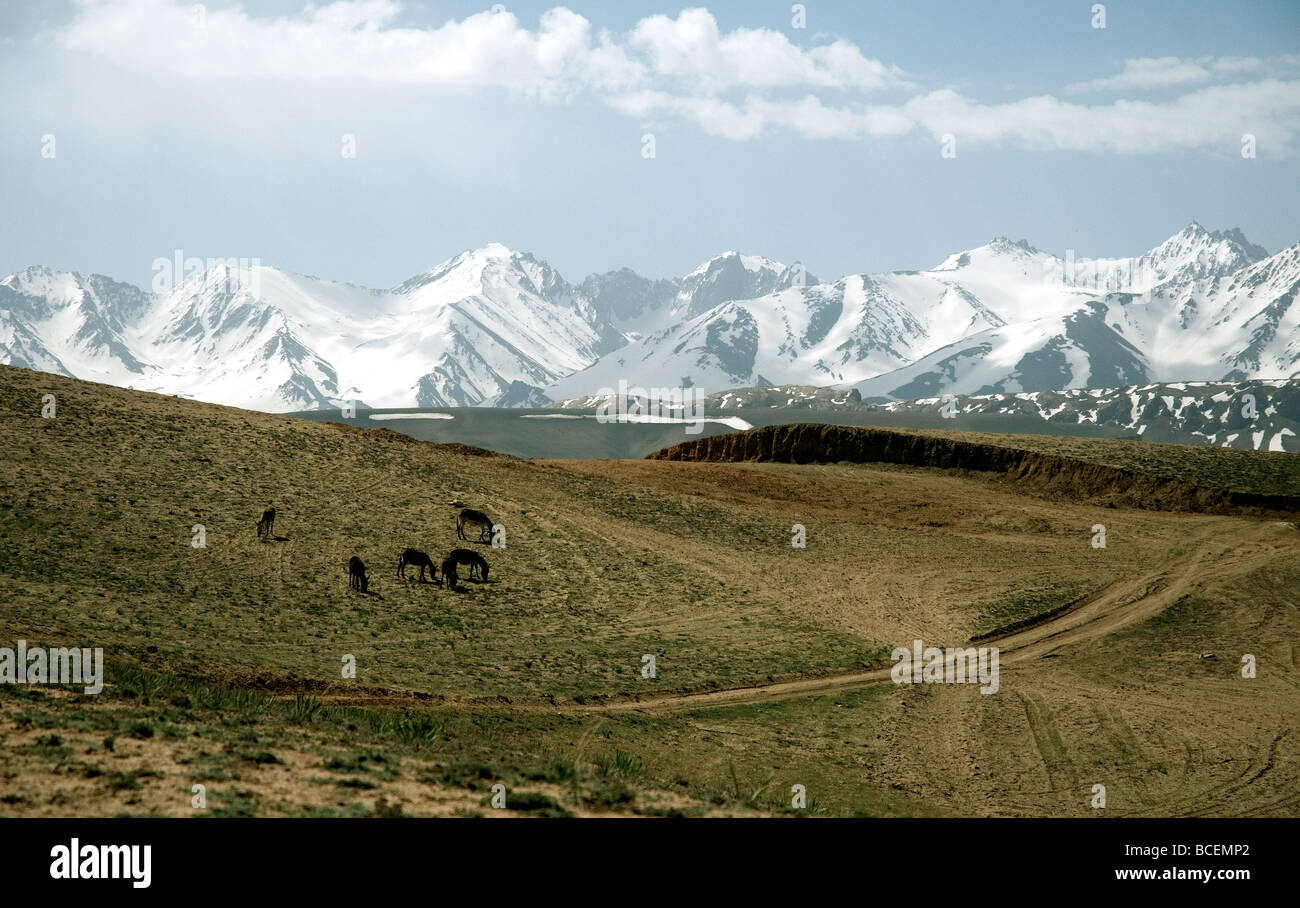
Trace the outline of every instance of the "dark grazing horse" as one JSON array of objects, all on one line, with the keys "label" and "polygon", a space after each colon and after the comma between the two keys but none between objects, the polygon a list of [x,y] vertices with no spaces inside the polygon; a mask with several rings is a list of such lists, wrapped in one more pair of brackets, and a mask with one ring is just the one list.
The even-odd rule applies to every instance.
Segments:
[{"label": "dark grazing horse", "polygon": [[366,567],[359,557],[351,556],[349,563],[349,584],[351,588],[357,589],[364,593],[368,591],[368,577],[366,573]]},{"label": "dark grazing horse", "polygon": [[466,508],[461,510],[457,519],[457,533],[459,539],[471,541],[465,531],[466,527],[479,527],[479,542],[489,542],[493,524],[489,517],[481,511]]},{"label": "dark grazing horse", "polygon": [[450,555],[443,560],[441,567],[444,581],[449,589],[455,591],[460,589],[457,584],[459,578],[456,571],[457,559]]},{"label": "dark grazing horse", "polygon": [[424,552],[412,548],[408,548],[403,551],[399,559],[397,574],[399,578],[405,579],[405,570],[407,566],[418,566],[420,571],[420,581],[425,582],[425,568],[427,567],[430,573],[430,579],[435,582],[438,578],[436,569],[430,557]]},{"label": "dark grazing horse", "polygon": [[[444,562],[450,561],[456,564],[469,566],[469,571],[467,579],[474,579],[476,574],[481,580],[486,582],[488,578],[489,566],[485,559],[474,551],[466,549],[456,549],[449,554]],[[446,571],[444,566],[444,576]]]},{"label": "dark grazing horse", "polygon": [[272,537],[273,525],[277,514],[273,506],[265,510],[257,526],[257,536],[260,540],[264,538],[269,539]]}]

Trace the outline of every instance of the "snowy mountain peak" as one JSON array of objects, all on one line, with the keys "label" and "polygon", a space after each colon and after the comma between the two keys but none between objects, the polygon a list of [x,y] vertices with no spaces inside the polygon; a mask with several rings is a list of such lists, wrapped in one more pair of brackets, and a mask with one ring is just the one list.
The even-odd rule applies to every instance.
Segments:
[{"label": "snowy mountain peak", "polygon": [[[1146,293],[1162,288],[1168,291],[1186,293],[1191,283],[1223,278],[1268,257],[1265,250],[1251,243],[1239,229],[1210,232],[1195,221],[1138,258],[1083,261],[1085,271],[1093,274],[1095,286],[1123,292]],[[1099,283],[1096,275],[1104,275]]]},{"label": "snowy mountain peak", "polygon": [[1238,228],[1211,232],[1194,221],[1186,227],[1151,250],[1146,257],[1185,264],[1195,259],[1216,264],[1233,270],[1266,258],[1268,254],[1264,249],[1251,243]]},{"label": "snowy mountain peak", "polygon": [[530,293],[542,293],[557,289],[567,290],[568,286],[550,266],[528,253],[517,252],[500,243],[493,242],[476,249],[466,250],[427,271],[408,280],[394,289],[396,294],[411,294],[429,285],[440,284],[465,297],[487,294],[491,286],[513,286],[521,284]]},{"label": "snowy mountain peak", "polygon": [[1239,228],[1234,227],[1223,231],[1212,232],[1211,236],[1231,243],[1241,248],[1245,254],[1254,261],[1260,261],[1269,257],[1269,252],[1265,248],[1250,242]]},{"label": "snowy mountain peak", "polygon": [[783,264],[758,256],[744,254],[734,250],[729,250],[703,263],[686,276],[687,280],[711,273],[715,273],[738,266],[749,272],[758,274],[766,271],[780,273],[787,269]]},{"label": "snowy mountain peak", "polygon": [[677,310],[689,317],[701,314],[725,302],[750,299],[768,294],[780,288],[782,277],[788,270],[783,264],[758,256],[751,256],[732,251],[710,259],[683,278],[677,297]]},{"label": "snowy mountain peak", "polygon": [[950,255],[933,270],[937,272],[960,271],[965,270],[1012,273],[1026,276],[1045,277],[1051,273],[1054,265],[1059,259],[1032,246],[1025,240],[1013,241],[1005,237],[996,237],[985,245]]},{"label": "snowy mountain peak", "polygon": [[1041,251],[1032,246],[1024,239],[1013,241],[1006,237],[1000,235],[989,242],[988,247],[1001,254],[1012,255],[1023,254],[1033,256],[1041,253]]},{"label": "snowy mountain peak", "polygon": [[1151,250],[1147,255],[1157,258],[1174,259],[1186,258],[1212,248],[1231,248],[1236,246],[1220,234],[1212,234],[1194,220],[1177,233]]},{"label": "snowy mountain peak", "polygon": [[80,275],[74,272],[60,272],[41,266],[30,266],[6,277],[0,284],[22,294],[45,297],[51,302],[68,302],[79,300],[84,292]]},{"label": "snowy mountain peak", "polygon": [[476,256],[496,260],[512,258],[516,253],[504,244],[497,242],[490,242],[471,253]]},{"label": "snowy mountain peak", "polygon": [[486,267],[510,263],[516,254],[501,243],[490,243],[475,249],[467,249],[448,259],[418,276],[409,280],[407,284],[417,282],[426,277],[437,280],[453,272],[461,270],[477,272]]}]

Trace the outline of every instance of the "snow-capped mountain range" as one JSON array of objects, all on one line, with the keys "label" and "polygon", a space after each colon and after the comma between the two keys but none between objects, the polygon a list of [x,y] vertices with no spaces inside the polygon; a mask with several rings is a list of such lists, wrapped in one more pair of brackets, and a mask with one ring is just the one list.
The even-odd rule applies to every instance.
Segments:
[{"label": "snow-capped mountain range", "polygon": [[1272,379],[1300,376],[1300,243],[1271,256],[1235,230],[1211,232],[1194,223],[1150,251],[1131,259],[1069,261],[1003,238],[950,256],[932,270],[851,275],[823,283],[801,267],[729,251],[678,279],[650,280],[624,268],[570,284],[544,262],[497,244],[465,252],[386,291],[301,276],[262,265],[215,264],[156,294],[108,278],[32,267],[0,280],[0,362],[97,381],[268,411],[328,408],[353,399],[369,407],[536,406],[619,386],[729,388],[784,384],[858,390],[866,401],[1141,385],[1149,382]]}]

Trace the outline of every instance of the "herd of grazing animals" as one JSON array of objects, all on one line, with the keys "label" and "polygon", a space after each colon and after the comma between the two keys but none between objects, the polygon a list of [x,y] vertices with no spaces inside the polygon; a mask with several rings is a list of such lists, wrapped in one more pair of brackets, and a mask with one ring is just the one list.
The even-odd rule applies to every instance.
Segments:
[{"label": "herd of grazing animals", "polygon": [[[438,569],[429,555],[422,551],[407,547],[399,557],[396,576],[406,580],[405,571],[408,566],[419,568],[420,582],[425,582],[425,569],[429,570],[429,580],[434,583],[445,583],[452,590],[459,590],[457,566],[468,565],[467,579],[488,582],[489,565],[481,555],[469,549],[459,548],[452,551],[441,563],[442,581],[438,576]],[[485,512],[464,508],[457,517],[457,536],[462,540],[490,543],[493,525]],[[369,576],[364,562],[355,554],[348,562],[349,587],[368,594]],[[274,538],[272,534],[276,513],[274,506],[268,506],[257,525],[258,540],[268,541]],[[472,541],[465,533],[466,527],[479,529],[478,539]]]}]

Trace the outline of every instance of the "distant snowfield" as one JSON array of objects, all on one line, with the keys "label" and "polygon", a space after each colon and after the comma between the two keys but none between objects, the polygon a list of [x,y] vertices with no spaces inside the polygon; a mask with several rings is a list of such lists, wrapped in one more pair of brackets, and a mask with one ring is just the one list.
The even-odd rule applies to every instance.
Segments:
[{"label": "distant snowfield", "polygon": [[[717,423],[738,430],[747,430],[753,428],[752,424],[738,417],[706,418],[697,419],[652,415],[630,414],[624,414],[608,421],[613,422],[662,423],[690,424],[699,423]],[[595,415],[589,415],[585,418],[596,419]]]},{"label": "distant snowfield", "polygon": [[396,414],[371,414],[367,417],[372,420],[394,420],[417,419],[443,419],[448,420],[456,418],[452,414],[438,413],[414,413],[402,414],[398,413]]},{"label": "distant snowfield", "polygon": [[[752,424],[738,417],[727,417],[695,419],[669,416],[625,414],[610,422],[687,424],[702,423],[717,423],[736,430],[747,430],[753,428]],[[390,414],[368,414],[370,420],[397,420],[420,419],[449,420],[456,418],[453,414],[439,413],[394,413]],[[521,418],[532,419],[596,419],[594,414],[572,415],[568,414],[521,414]]]},{"label": "distant snowfield", "polygon": [[[752,424],[738,417],[705,418],[699,419],[651,415],[625,414],[616,418],[609,418],[606,423],[665,423],[674,424],[716,423],[741,431],[753,428]],[[523,414],[520,418],[553,419],[597,419],[594,414],[571,415],[565,414]]]}]

